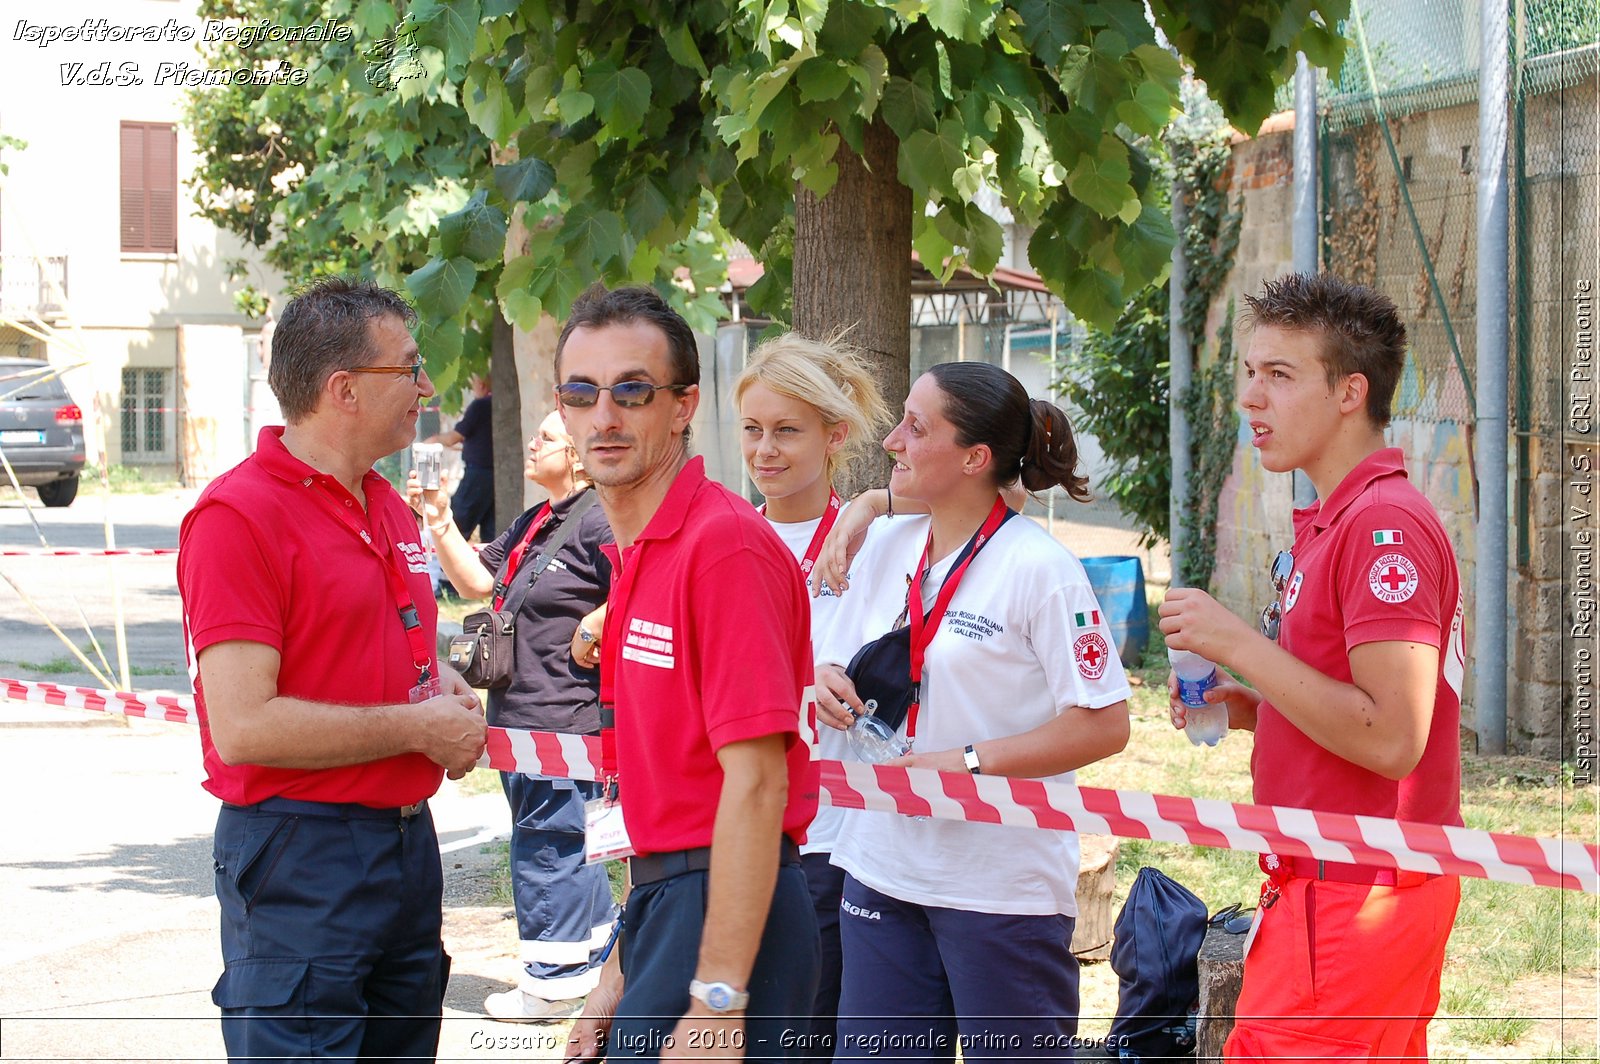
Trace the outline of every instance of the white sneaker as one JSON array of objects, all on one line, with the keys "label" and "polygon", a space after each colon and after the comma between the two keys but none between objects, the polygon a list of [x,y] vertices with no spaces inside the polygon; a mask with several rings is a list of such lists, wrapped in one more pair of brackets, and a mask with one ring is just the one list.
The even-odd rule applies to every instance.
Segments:
[{"label": "white sneaker", "polygon": [[533,996],[519,989],[492,994],[485,999],[484,1006],[489,1017],[502,1022],[551,1023],[573,1018],[582,1011],[583,999],[549,1000]]}]

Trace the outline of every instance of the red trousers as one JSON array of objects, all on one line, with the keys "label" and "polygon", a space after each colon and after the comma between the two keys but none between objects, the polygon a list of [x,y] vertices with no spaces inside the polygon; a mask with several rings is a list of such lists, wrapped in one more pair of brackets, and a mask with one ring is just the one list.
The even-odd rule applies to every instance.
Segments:
[{"label": "red trousers", "polygon": [[1460,899],[1459,879],[1402,873],[1400,886],[1361,885],[1296,877],[1283,881],[1277,902],[1262,912],[1255,939],[1246,957],[1243,986],[1236,1010],[1238,1021],[1224,1048],[1224,1060],[1290,1062],[1341,1060],[1427,1061],[1427,1024],[1438,1008],[1445,947]]}]

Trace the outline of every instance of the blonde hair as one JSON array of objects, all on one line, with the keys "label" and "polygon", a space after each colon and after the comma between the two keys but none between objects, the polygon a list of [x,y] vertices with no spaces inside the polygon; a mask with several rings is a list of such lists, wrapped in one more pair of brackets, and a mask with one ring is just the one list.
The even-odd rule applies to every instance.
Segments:
[{"label": "blonde hair", "polygon": [[845,423],[849,430],[844,447],[827,457],[826,473],[831,481],[858,456],[875,447],[879,431],[892,420],[869,363],[860,350],[845,339],[849,330],[839,330],[820,342],[791,331],[760,344],[749,356],[744,369],[734,383],[732,395],[735,413],[747,388],[759,382],[778,394],[806,403],[816,410],[827,427]]}]

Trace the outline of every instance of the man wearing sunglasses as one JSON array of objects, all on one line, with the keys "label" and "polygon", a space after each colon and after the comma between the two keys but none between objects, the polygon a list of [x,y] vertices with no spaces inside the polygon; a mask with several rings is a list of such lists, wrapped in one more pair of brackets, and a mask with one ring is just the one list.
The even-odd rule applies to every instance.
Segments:
[{"label": "man wearing sunglasses", "polygon": [[436,656],[436,612],[414,514],[371,465],[412,442],[420,401],[434,393],[408,328],[415,314],[395,293],[370,284],[337,279],[315,284],[288,303],[276,331],[269,379],[288,425],[263,429],[256,453],[207,487],[181,526],[178,580],[198,704],[207,789],[222,801],[213,849],[225,971],[212,992],[231,1059],[280,1060],[316,1057],[432,1058],[436,1052],[449,962],[441,943],[442,879],[437,839],[427,805],[446,771],[458,778],[471,768],[486,744],[482,708],[469,686]]},{"label": "man wearing sunglasses", "polygon": [[569,1043],[568,1060],[724,1057],[769,1061],[803,1053],[785,1033],[805,1028],[814,996],[819,951],[814,912],[799,861],[798,844],[817,807],[817,775],[808,751],[805,690],[810,682],[809,604],[789,550],[750,504],[705,477],[703,459],[689,457],[688,435],[699,397],[697,344],[686,322],[651,289],[594,287],[577,301],[558,341],[555,367],[561,412],[614,531],[613,580],[602,642],[602,773],[606,792],[618,794],[632,851],[622,933]]},{"label": "man wearing sunglasses", "polygon": [[[1407,478],[1400,449],[1386,447],[1383,433],[1405,357],[1406,331],[1392,302],[1374,290],[1320,274],[1286,276],[1247,298],[1253,333],[1244,363],[1246,381],[1239,398],[1264,469],[1280,473],[1303,470],[1320,500],[1294,514],[1295,543],[1272,562],[1273,599],[1254,628],[1197,589],[1173,589],[1159,611],[1169,646],[1196,652],[1237,672],[1252,686],[1224,681],[1206,699],[1228,705],[1230,727],[1255,731],[1252,773],[1257,803],[1460,826],[1459,724],[1464,658],[1462,597],[1453,546],[1430,502]],[[1260,863],[1267,877],[1247,954],[1237,1024],[1224,1052],[1228,1060],[1427,1058],[1426,1026],[1437,1008],[1445,945],[1461,893],[1457,878],[1266,853]],[[1186,725],[1181,701],[1171,698],[1174,725]]]}]

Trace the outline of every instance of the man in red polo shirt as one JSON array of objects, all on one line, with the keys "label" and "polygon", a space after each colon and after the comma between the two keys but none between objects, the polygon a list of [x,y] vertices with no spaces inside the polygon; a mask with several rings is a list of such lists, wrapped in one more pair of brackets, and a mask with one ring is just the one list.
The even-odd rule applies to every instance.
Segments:
[{"label": "man in red polo shirt", "polygon": [[[1407,479],[1401,452],[1382,438],[1405,357],[1406,331],[1392,302],[1374,290],[1320,274],[1286,276],[1247,300],[1254,331],[1244,363],[1247,382],[1239,398],[1265,469],[1306,472],[1320,501],[1294,514],[1295,542],[1272,566],[1277,595],[1255,631],[1198,589],[1173,589],[1160,609],[1168,646],[1196,652],[1243,675],[1252,688],[1224,681],[1205,697],[1228,706],[1230,727],[1255,731],[1252,772],[1257,803],[1448,825],[1461,825],[1458,724],[1464,667],[1462,598],[1453,547],[1430,502]],[[1333,1059],[1427,1059],[1426,1024],[1437,1009],[1445,946],[1461,894],[1457,878],[1267,854],[1260,861],[1267,876],[1237,1008],[1239,1021],[1225,1048],[1226,1060]],[[1186,725],[1182,702],[1171,699],[1174,725]]]},{"label": "man in red polo shirt", "polygon": [[797,846],[817,807],[818,781],[801,728],[811,664],[808,602],[792,555],[751,505],[705,477],[702,459],[688,457],[687,436],[698,401],[698,353],[689,325],[649,288],[606,290],[597,286],[578,300],[557,344],[557,399],[615,534],[613,584],[602,642],[602,742],[607,773],[615,775],[633,856],[621,938],[574,1033],[569,1059],[643,1060],[714,1056],[769,1060],[800,1056],[793,1033],[806,1029],[815,988],[820,945]]},{"label": "man in red polo shirt", "polygon": [[431,1057],[436,1053],[448,963],[440,938],[442,879],[437,840],[426,804],[446,771],[457,777],[471,768],[485,746],[485,724],[477,698],[457,674],[435,660],[435,610],[415,516],[371,464],[413,440],[420,400],[434,393],[407,327],[415,314],[396,294],[369,284],[330,279],[307,289],[288,304],[276,330],[270,380],[288,426],[263,429],[256,453],[209,485],[181,525],[178,576],[201,728],[207,790],[222,800],[214,851],[225,969],[213,992],[230,1058]]}]

